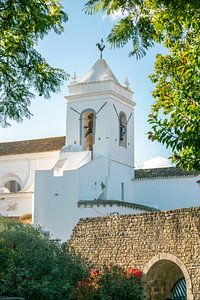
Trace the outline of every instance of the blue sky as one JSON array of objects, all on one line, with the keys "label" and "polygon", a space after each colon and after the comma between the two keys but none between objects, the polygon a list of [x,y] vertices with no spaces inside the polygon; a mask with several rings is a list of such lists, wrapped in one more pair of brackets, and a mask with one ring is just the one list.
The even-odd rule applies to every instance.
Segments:
[{"label": "blue sky", "polygon": [[[63,1],[64,9],[69,15],[69,20],[65,26],[65,32],[60,35],[51,33],[43,40],[39,43],[38,48],[39,51],[51,65],[65,69],[71,76],[75,70],[80,79],[99,57],[98,49],[95,44],[103,37],[105,41],[114,22],[111,18],[105,17],[101,14],[93,16],[85,15],[83,11],[84,1],[77,0],[69,1]],[[137,165],[141,165],[144,161],[157,156],[168,157],[171,152],[158,143],[148,141],[146,133],[149,131],[150,127],[147,122],[150,107],[153,102],[151,95],[153,86],[147,76],[152,73],[156,54],[165,51],[161,46],[157,46],[150,50],[145,58],[138,61],[134,57],[129,58],[128,55],[130,48],[130,44],[122,49],[117,49],[111,50],[107,43],[103,55],[113,72],[121,83],[123,83],[127,75],[131,88],[134,92],[134,100],[137,104],[135,110],[135,160]],[[64,135],[65,135],[66,119],[66,105],[64,97],[67,93],[67,86],[70,80],[62,86],[61,94],[53,94],[51,99],[47,100],[37,97],[32,103],[31,110],[33,117],[29,120],[25,119],[22,124],[12,123],[12,127],[4,129],[0,128],[0,142]]]}]

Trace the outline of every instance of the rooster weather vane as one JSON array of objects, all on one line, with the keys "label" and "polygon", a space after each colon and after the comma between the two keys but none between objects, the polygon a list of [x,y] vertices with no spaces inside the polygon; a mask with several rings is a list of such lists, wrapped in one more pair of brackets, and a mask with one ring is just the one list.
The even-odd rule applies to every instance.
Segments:
[{"label": "rooster weather vane", "polygon": [[98,48],[100,52],[100,57],[102,60],[102,53],[105,47],[105,45],[103,45],[103,38],[101,39],[101,43],[102,44],[98,43],[96,45]]}]

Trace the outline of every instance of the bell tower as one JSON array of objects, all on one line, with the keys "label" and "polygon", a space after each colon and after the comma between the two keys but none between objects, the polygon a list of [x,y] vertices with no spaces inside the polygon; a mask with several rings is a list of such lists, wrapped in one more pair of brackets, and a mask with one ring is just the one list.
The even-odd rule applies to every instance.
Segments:
[{"label": "bell tower", "polygon": [[[64,239],[66,232],[70,232],[80,217],[84,217],[114,214],[126,214],[141,208],[141,206],[137,208],[133,201],[134,191],[133,187],[134,167],[134,107],[135,103],[132,99],[132,94],[127,79],[124,84],[120,84],[107,63],[104,59],[100,57],[82,79],[78,80],[75,74],[70,84],[67,98],[67,118],[66,127],[67,143],[65,147],[61,149],[59,158],[52,170],[38,172],[36,178],[36,190],[34,204],[34,220],[49,231],[53,232],[54,236]],[[104,47],[100,44],[101,53]]]},{"label": "bell tower", "polygon": [[102,156],[108,159],[108,176],[106,180],[106,199],[114,199],[130,201],[131,197],[134,162],[134,107],[135,103],[132,99],[132,92],[129,87],[127,78],[122,86],[119,82],[104,59],[100,58],[85,75],[81,80],[77,80],[76,76],[73,77],[73,80],[69,86],[69,91],[67,98],[67,147],[72,145],[81,151],[91,151],[91,156],[93,160]]},{"label": "bell tower", "polygon": [[94,158],[101,155],[128,165],[133,167],[134,163],[134,106],[135,104],[132,99],[132,93],[129,87],[127,79],[124,85],[120,84],[108,65],[104,59],[98,59],[91,69],[85,75],[82,79],[78,81],[75,75],[69,87],[69,93],[67,97],[67,128],[66,132],[67,138],[67,145],[75,145],[82,151],[91,151]]}]

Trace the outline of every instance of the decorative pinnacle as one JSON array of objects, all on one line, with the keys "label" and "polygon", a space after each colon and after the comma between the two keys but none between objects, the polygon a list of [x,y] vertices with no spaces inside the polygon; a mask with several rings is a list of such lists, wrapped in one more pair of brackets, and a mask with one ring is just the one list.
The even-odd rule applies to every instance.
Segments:
[{"label": "decorative pinnacle", "polygon": [[101,39],[101,43],[102,44],[98,43],[96,45],[98,48],[100,52],[100,59],[102,59],[102,53],[105,47],[105,45],[103,43],[103,38]]},{"label": "decorative pinnacle", "polygon": [[128,89],[130,89],[130,86],[127,76],[126,79],[124,83],[124,86]]},{"label": "decorative pinnacle", "polygon": [[75,71],[72,78],[73,82],[76,82],[77,80],[77,75]]}]

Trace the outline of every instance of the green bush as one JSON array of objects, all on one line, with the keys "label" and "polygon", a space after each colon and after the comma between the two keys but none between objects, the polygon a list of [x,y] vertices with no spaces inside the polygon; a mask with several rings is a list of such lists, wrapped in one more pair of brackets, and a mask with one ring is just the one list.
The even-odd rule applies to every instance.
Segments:
[{"label": "green bush", "polygon": [[141,271],[130,267],[127,272],[116,266],[109,267],[105,267],[100,271],[96,269],[91,270],[90,264],[85,262],[73,252],[68,250],[66,244],[62,244],[48,239],[39,227],[34,227],[28,224],[24,224],[1,217],[0,218],[0,296],[23,297],[28,300],[53,300],[60,299],[83,300],[141,300],[141,290],[140,281]]},{"label": "green bush", "polygon": [[55,241],[50,240],[46,238],[40,228],[37,228],[30,225],[25,225],[15,221],[11,221],[0,216],[0,296],[18,296],[25,297],[25,299],[37,300],[44,299],[53,300],[60,299],[71,299],[71,294],[78,281],[85,277],[87,267],[79,257],[67,250],[66,244],[61,244]]}]

